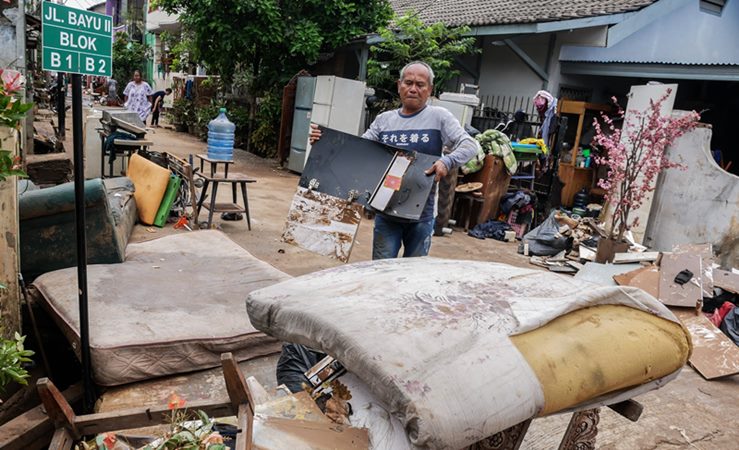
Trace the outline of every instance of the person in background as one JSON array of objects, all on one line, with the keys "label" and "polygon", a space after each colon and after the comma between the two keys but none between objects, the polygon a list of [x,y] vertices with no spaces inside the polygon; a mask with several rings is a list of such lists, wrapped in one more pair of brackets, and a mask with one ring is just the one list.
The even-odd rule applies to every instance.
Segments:
[{"label": "person in background", "polygon": [[159,127],[159,118],[161,110],[164,100],[165,96],[169,95],[173,92],[171,88],[166,88],[165,90],[161,90],[153,93],[151,97],[153,101],[152,111],[151,126],[157,128]]},{"label": "person in background", "polygon": [[[397,147],[433,155],[440,158],[426,171],[426,175],[434,175],[436,183],[451,170],[455,170],[477,155],[477,145],[452,114],[447,109],[426,104],[433,89],[434,72],[426,62],[416,61],[408,64],[401,71],[397,85],[402,105],[400,109],[384,112],[377,117],[362,137]],[[434,228],[437,190],[434,186],[419,220],[415,221],[404,220],[378,213],[375,217],[373,240],[373,259],[397,258],[402,245],[404,257],[427,256],[429,251]],[[310,139],[312,143],[321,138],[320,130],[315,124],[311,124]],[[453,149],[452,153],[442,156],[443,145]]]},{"label": "person in background", "polygon": [[117,85],[117,81],[112,77],[108,80],[107,87],[107,106],[118,106],[119,102],[118,103]]},{"label": "person in background", "polygon": [[146,123],[146,119],[151,109],[151,101],[152,89],[146,81],[143,81],[140,70],[135,70],[134,73],[133,79],[126,87],[123,93],[124,97],[124,105],[127,110],[137,113],[143,122]]}]

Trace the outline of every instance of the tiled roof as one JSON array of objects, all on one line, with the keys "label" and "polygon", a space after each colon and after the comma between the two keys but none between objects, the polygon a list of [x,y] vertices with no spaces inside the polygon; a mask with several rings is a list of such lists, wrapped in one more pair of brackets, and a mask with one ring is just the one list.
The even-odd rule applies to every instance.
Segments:
[{"label": "tiled roof", "polygon": [[656,2],[658,0],[389,0],[396,13],[400,15],[410,10],[414,10],[425,23],[442,22],[449,26],[467,25],[472,26],[531,23],[593,17],[635,11]]}]

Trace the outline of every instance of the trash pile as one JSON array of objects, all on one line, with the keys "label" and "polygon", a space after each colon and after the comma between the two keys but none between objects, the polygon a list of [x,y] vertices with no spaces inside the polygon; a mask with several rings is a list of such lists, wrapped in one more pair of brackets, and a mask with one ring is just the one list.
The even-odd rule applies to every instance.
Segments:
[{"label": "trash pile", "polygon": [[[579,280],[610,286],[614,285],[640,288],[667,306],[683,323],[691,334],[694,349],[689,362],[705,379],[712,379],[739,373],[739,311],[736,307],[739,301],[739,270],[735,268],[722,268],[714,262],[712,244],[685,244],[675,246],[671,252],[657,252],[649,251],[625,253],[617,253],[612,264],[599,264],[591,261],[583,265],[575,276]],[[537,257],[537,265],[548,266],[562,260],[561,255],[545,259]]]},{"label": "trash pile", "polygon": [[582,218],[576,215],[571,216],[563,212],[554,210],[542,224],[523,236],[518,252],[527,256],[532,256],[530,262],[535,265],[546,268],[554,272],[575,274],[579,271],[584,263],[595,260],[596,253],[599,239],[606,237],[605,231],[595,218],[589,217]]}]

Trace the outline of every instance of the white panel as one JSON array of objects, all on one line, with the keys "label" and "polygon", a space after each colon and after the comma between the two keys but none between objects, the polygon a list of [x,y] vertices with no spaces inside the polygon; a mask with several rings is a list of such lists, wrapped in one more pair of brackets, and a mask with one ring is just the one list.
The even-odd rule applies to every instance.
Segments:
[{"label": "white panel", "polygon": [[326,127],[333,128],[330,124],[330,120],[332,112],[332,108],[331,105],[319,103],[314,103],[311,115],[311,122]]},{"label": "white panel", "polygon": [[333,76],[320,76],[316,78],[316,85],[314,97],[314,102],[317,103],[327,104],[331,104],[333,99],[334,93],[334,87],[337,77]]}]

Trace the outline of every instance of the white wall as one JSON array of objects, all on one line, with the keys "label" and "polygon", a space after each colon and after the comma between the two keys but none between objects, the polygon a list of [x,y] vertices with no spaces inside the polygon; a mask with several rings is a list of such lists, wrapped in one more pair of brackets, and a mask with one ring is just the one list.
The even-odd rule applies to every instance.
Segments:
[{"label": "white wall", "polygon": [[712,243],[715,249],[720,255],[722,265],[729,267],[739,267],[739,177],[723,170],[715,162],[710,154],[711,128],[698,128],[675,141],[667,150],[668,157],[685,165],[686,170],[669,169],[662,174],[658,181],[645,238],[645,244],[657,250],[670,251],[674,245],[690,243]]}]

